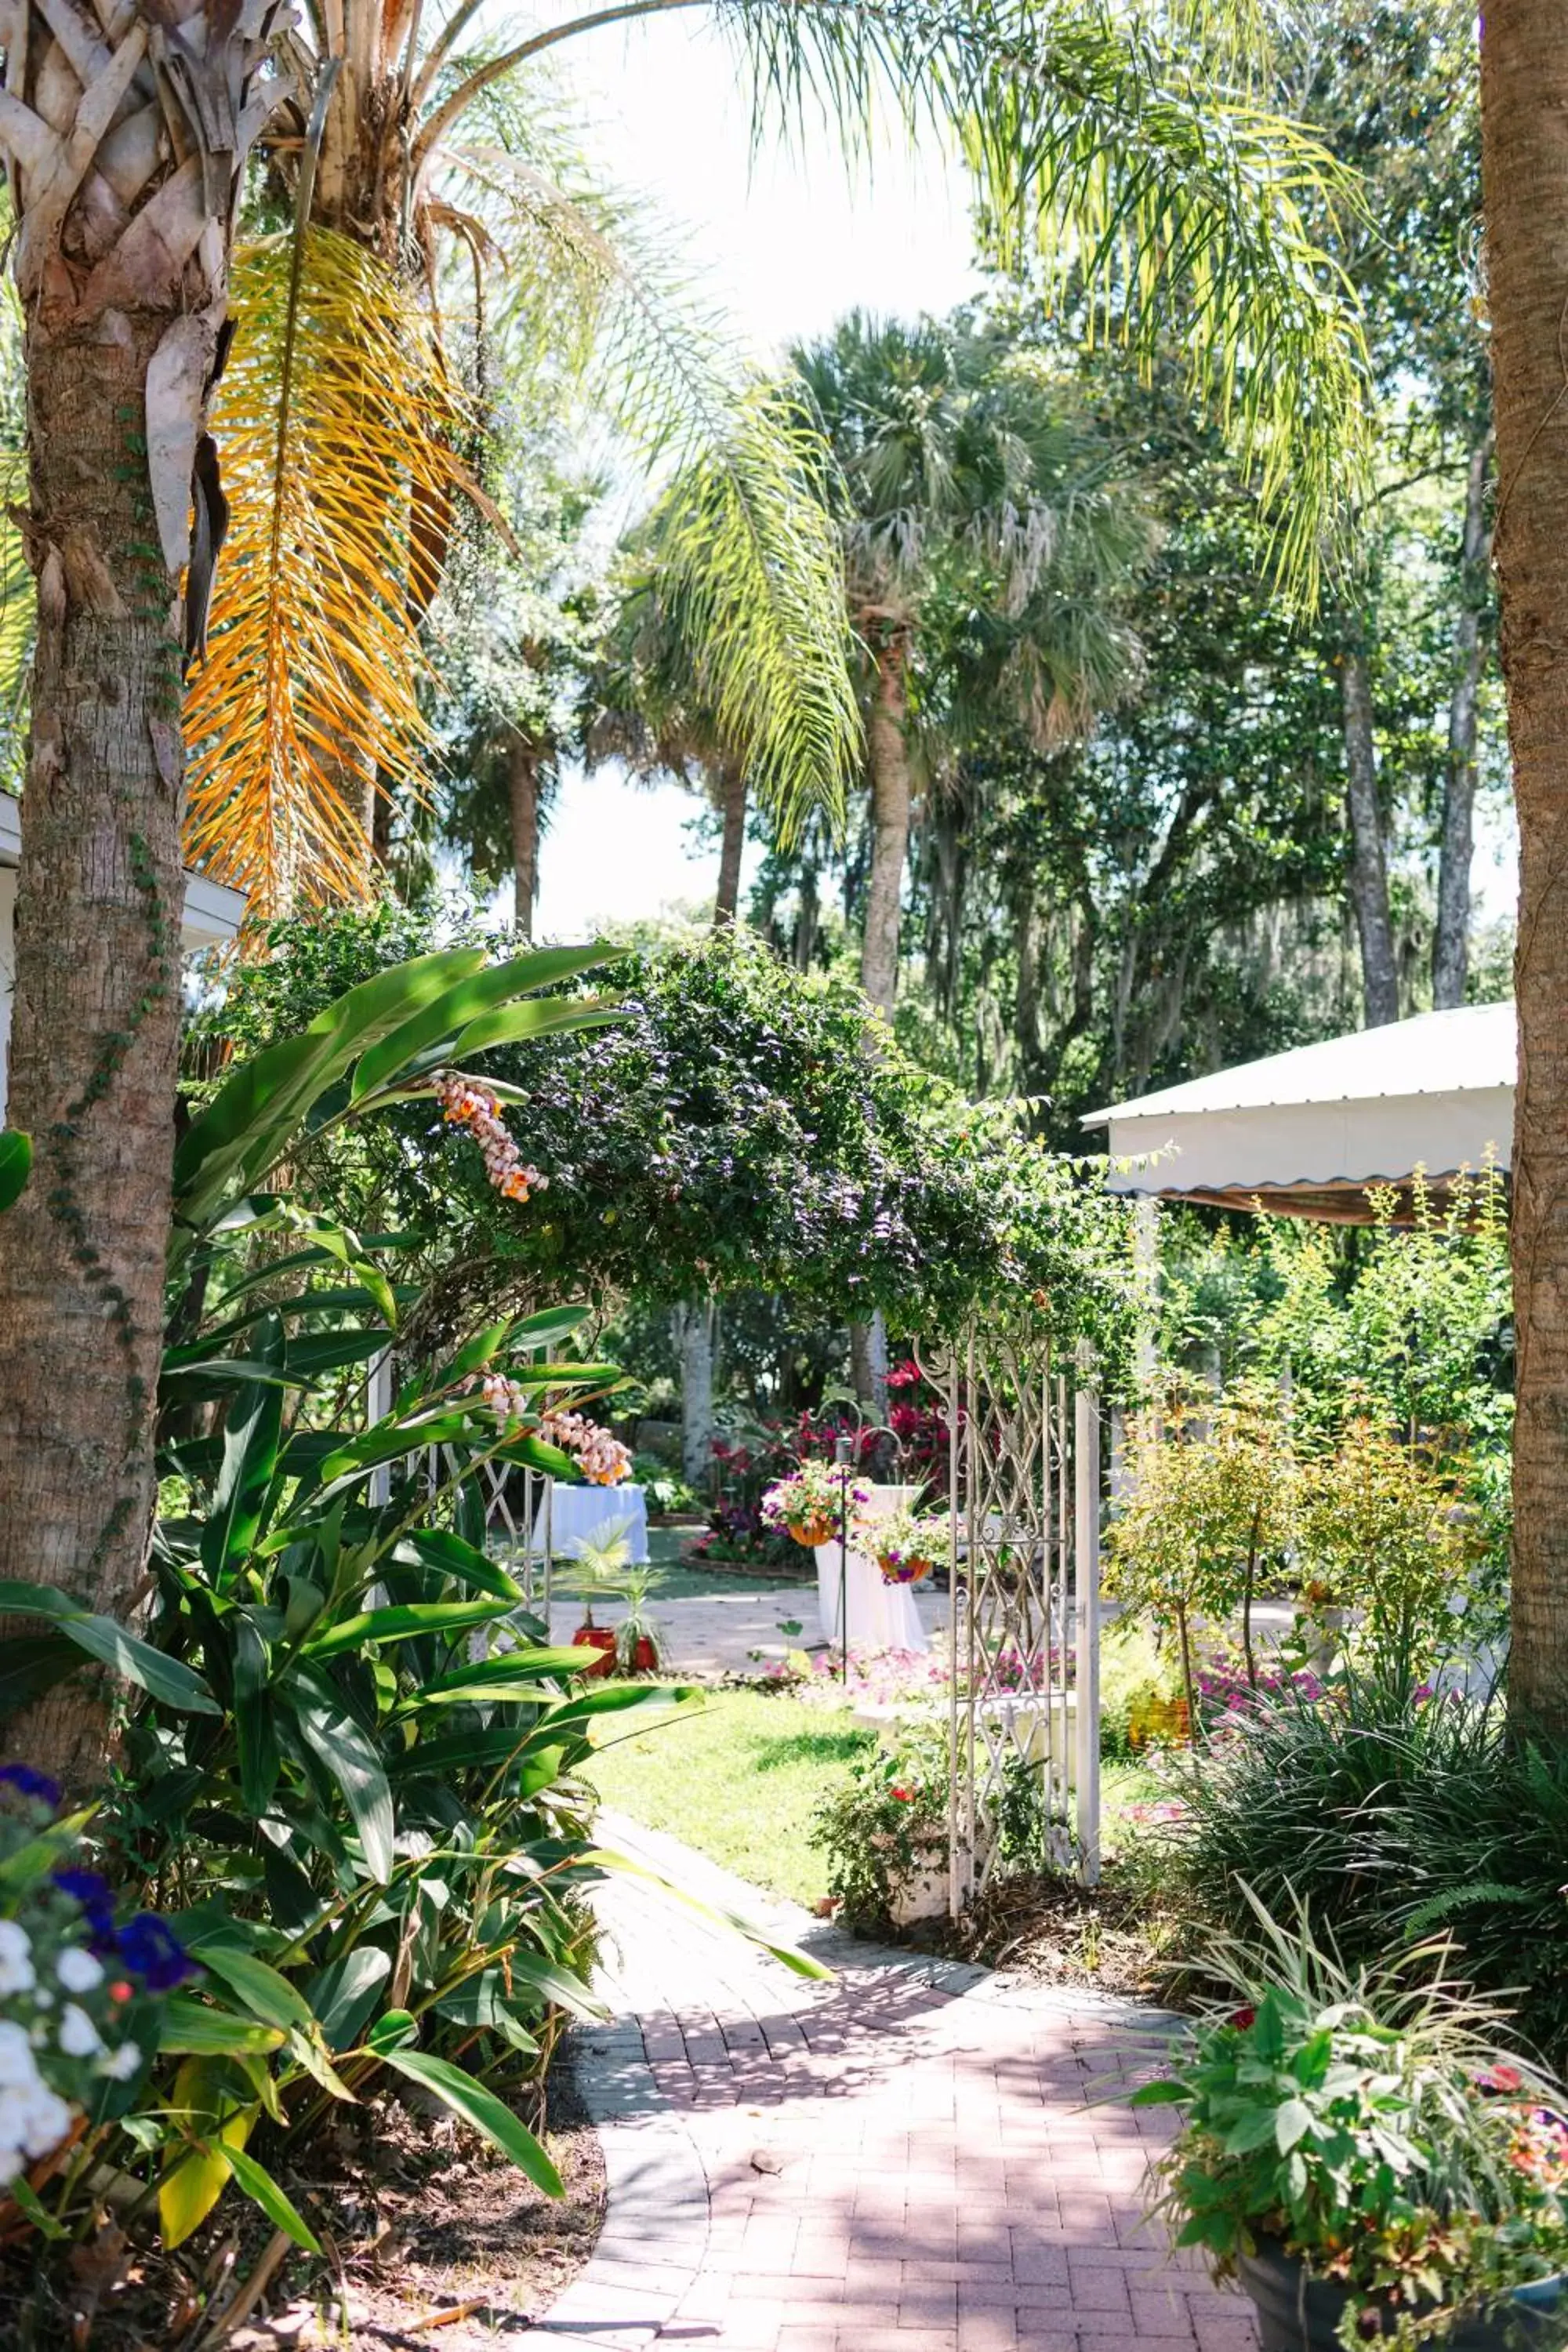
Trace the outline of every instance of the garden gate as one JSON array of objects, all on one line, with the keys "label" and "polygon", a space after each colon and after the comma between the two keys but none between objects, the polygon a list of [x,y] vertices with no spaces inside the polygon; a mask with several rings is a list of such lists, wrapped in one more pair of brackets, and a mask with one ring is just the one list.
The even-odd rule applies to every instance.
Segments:
[{"label": "garden gate", "polygon": [[949,1432],[952,1671],[950,1682],[949,1898],[954,1918],[969,1906],[1011,1844],[1044,1822],[1045,1860],[1094,1884],[1100,1864],[1100,1527],[1101,1482],[1099,1403],[1088,1347],[1064,1353],[1035,1309],[975,1321],[952,1349],[921,1352],[921,1368],[943,1394]]}]

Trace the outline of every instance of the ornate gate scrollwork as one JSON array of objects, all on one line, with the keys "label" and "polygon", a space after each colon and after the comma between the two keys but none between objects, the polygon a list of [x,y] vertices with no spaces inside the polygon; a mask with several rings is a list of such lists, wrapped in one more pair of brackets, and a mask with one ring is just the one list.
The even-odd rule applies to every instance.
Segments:
[{"label": "ornate gate scrollwork", "polygon": [[[955,1917],[969,1906],[1004,1859],[1075,1870],[1089,1884],[1099,1874],[1099,1642],[1100,1421],[1088,1350],[1065,1355],[1032,1307],[975,1321],[951,1350],[921,1349],[921,1368],[943,1393],[950,1437],[949,1496],[952,1525],[949,1833],[951,1911]],[[1019,1856],[1019,1838],[1035,1840],[1033,1854]]]}]

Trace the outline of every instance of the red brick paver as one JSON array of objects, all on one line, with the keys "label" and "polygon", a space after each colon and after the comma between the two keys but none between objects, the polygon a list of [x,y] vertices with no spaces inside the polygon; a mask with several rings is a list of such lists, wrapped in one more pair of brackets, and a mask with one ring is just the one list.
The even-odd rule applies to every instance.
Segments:
[{"label": "red brick paver", "polygon": [[802,1913],[742,1888],[670,1840],[626,1831],[641,1860],[710,1902],[764,1919],[776,1937],[805,1941],[837,1970],[831,1984],[810,1983],[632,1879],[618,1880],[604,1899],[605,1989],[616,2023],[582,2037],[580,2063],[611,2159],[611,2208],[600,2253],[541,2327],[569,2346],[695,2345],[730,2352],[1249,2352],[1257,2340],[1249,2305],[1215,2290],[1143,2218],[1141,2182],[1161,2114],[1103,2102],[1105,2093],[1149,2064],[1151,2034],[1134,2011],[822,1934]]}]

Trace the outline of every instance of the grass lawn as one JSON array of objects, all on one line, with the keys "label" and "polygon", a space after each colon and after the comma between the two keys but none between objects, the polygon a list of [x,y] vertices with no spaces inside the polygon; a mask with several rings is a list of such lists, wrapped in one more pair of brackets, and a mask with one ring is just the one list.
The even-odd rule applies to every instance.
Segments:
[{"label": "grass lawn", "polygon": [[846,1717],[777,1696],[720,1690],[700,1708],[681,1709],[655,1727],[602,1748],[585,1770],[605,1802],[649,1827],[674,1834],[751,1882],[811,1906],[826,1893],[825,1858],[805,1843],[811,1813],[856,1758],[875,1744],[873,1735],[852,1727]]}]

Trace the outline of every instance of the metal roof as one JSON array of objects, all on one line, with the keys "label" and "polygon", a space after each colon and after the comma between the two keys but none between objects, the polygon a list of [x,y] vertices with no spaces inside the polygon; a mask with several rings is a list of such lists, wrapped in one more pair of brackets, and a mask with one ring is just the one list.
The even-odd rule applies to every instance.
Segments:
[{"label": "metal roof", "polygon": [[1513,1087],[1516,1076],[1517,1041],[1514,1006],[1504,1003],[1432,1013],[1283,1052],[1090,1113],[1082,1119],[1085,1126],[1198,1114],[1495,1090]]},{"label": "metal roof", "polygon": [[[188,950],[226,943],[235,938],[245,917],[246,894],[213,880],[195,869],[186,868],[182,925],[182,946]],[[19,861],[21,839],[19,800],[7,793],[0,792],[0,869],[15,868]],[[6,959],[0,952],[0,969]]]}]

